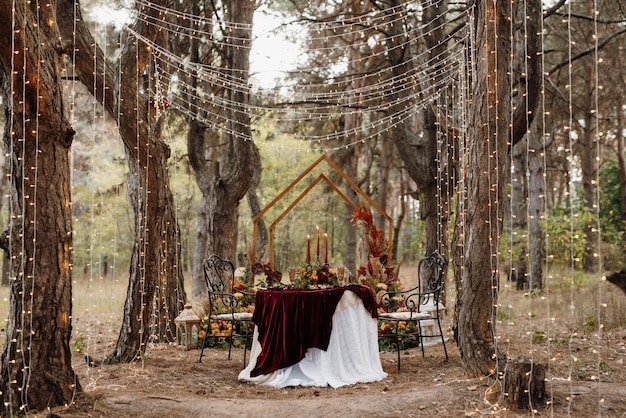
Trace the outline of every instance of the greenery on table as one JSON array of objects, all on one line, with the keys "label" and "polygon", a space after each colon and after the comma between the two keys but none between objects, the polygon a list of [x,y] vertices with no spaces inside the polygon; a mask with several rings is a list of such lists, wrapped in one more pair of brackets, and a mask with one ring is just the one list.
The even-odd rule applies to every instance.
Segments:
[{"label": "greenery on table", "polygon": [[295,279],[292,285],[293,288],[309,289],[317,289],[336,286],[339,285],[338,277],[334,269],[327,264],[323,264],[319,261],[316,261],[310,264],[307,264],[302,267],[296,269],[295,274]]}]

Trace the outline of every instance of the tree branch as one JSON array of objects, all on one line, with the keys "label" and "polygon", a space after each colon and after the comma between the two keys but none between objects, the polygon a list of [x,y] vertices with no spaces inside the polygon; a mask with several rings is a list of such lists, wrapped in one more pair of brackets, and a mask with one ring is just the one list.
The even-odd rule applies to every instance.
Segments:
[{"label": "tree branch", "polygon": [[563,61],[555,66],[549,71],[547,72],[547,76],[551,75],[558,70],[563,67],[596,51],[601,49],[611,42],[615,38],[625,33],[626,33],[626,28],[624,28],[616,32],[615,32],[606,38],[596,46],[595,45],[587,49],[580,52],[569,59]]}]

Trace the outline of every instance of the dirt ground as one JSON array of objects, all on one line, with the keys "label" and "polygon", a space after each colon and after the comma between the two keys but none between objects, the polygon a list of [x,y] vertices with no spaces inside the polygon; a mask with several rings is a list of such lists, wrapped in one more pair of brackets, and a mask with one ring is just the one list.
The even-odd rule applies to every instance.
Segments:
[{"label": "dirt ground", "polygon": [[[339,388],[293,387],[282,389],[240,382],[236,379],[243,366],[243,349],[234,349],[232,361],[228,361],[226,349],[206,349],[202,363],[198,363],[199,350],[183,351],[174,345],[162,344],[150,345],[143,360],[130,364],[88,366],[81,352],[73,354],[73,367],[79,377],[83,390],[68,407],[56,408],[50,412],[61,417],[186,417],[422,417],[478,417],[484,415],[507,417],[626,417],[626,297],[611,286],[598,294],[600,288],[594,285],[572,291],[570,286],[558,286],[562,279],[554,277],[548,297],[529,298],[527,293],[515,291],[500,292],[502,307],[498,315],[498,349],[510,358],[531,357],[535,363],[546,366],[546,404],[535,411],[513,411],[503,408],[501,388],[491,379],[466,378],[458,350],[450,332],[451,312],[446,315],[449,361],[445,361],[442,345],[426,346],[424,358],[419,348],[402,351],[402,370],[397,373],[396,352],[380,352],[381,364],[389,376],[382,381]],[[74,341],[96,359],[103,358],[112,351],[119,331],[119,316],[126,286],[117,285],[76,297],[97,301],[103,306],[99,312],[91,305],[78,309],[74,318]],[[602,324],[600,328],[595,307],[598,300],[603,301]],[[115,295],[116,304],[102,304]]]},{"label": "dirt ground", "polygon": [[[596,416],[617,417],[626,416],[626,374],[624,367],[626,333],[617,332],[607,336],[603,343],[602,364],[598,363],[594,344],[584,338],[568,343],[563,353],[558,352],[564,345],[551,347],[552,358],[546,384],[549,405],[533,411],[510,411],[502,408],[491,394],[497,388],[490,379],[469,379],[464,375],[457,348],[452,340],[447,343],[450,359],[446,363],[441,344],[426,348],[426,356],[417,348],[402,352],[402,368],[399,374],[396,369],[396,353],[381,353],[382,366],[390,374],[382,381],[339,388],[297,387],[281,389],[239,382],[237,376],[243,365],[243,350],[235,349],[232,361],[227,361],[227,351],[222,349],[206,349],[202,363],[198,363],[199,350],[184,351],[174,345],[160,344],[151,346],[144,360],[133,364],[89,366],[79,355],[75,355],[74,366],[79,376],[83,391],[68,408],[55,408],[51,412],[62,417],[287,417],[433,417],[466,417],[488,415],[513,417],[522,416],[581,417]],[[599,367],[601,378],[593,377],[593,370]],[[545,346],[535,345],[539,357]],[[570,362],[570,353],[576,353],[576,361]],[[562,365],[570,370],[558,370]]]}]

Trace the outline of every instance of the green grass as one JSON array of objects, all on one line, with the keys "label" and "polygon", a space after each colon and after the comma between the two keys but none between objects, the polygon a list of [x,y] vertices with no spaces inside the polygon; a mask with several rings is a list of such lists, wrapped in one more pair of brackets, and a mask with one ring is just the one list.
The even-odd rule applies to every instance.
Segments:
[{"label": "green grass", "polygon": [[76,339],[95,330],[101,333],[118,332],[121,324],[127,288],[127,278],[107,277],[100,278],[80,278],[75,280],[73,286],[73,332]]},{"label": "green grass", "polygon": [[[127,288],[127,278],[106,277],[93,279],[80,277],[74,280],[72,298],[73,302],[72,317],[73,334],[71,343],[73,348],[83,346],[88,343],[91,336],[103,334],[115,336],[119,331],[123,313],[123,309]],[[0,332],[0,341],[3,343],[6,336],[5,332],[9,308],[9,286],[2,286],[0,290],[0,315],[3,315],[1,322],[2,332]]]}]

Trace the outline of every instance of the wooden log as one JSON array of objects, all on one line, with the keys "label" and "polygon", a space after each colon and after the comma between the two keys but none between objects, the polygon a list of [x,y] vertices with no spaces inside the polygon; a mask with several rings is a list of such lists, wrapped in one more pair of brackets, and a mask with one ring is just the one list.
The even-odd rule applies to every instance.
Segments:
[{"label": "wooden log", "polygon": [[508,361],[507,368],[504,377],[504,392],[507,397],[509,407],[514,410],[526,410],[537,407],[544,406],[545,392],[545,365],[541,364],[534,364],[530,359],[523,357],[516,359],[512,359]]}]

